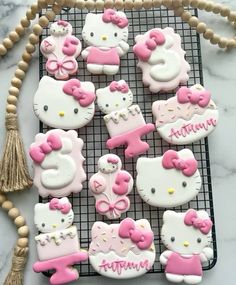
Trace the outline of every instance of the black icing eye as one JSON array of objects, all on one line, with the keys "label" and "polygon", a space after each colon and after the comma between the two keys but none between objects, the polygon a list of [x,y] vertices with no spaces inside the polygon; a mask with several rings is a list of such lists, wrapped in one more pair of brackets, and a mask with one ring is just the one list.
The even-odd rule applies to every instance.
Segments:
[{"label": "black icing eye", "polygon": [[156,189],[155,188],[151,188],[151,193],[153,193],[153,195],[156,191]]},{"label": "black icing eye", "polygon": [[114,164],[112,167],[115,168]]},{"label": "black icing eye", "polygon": [[66,221],[62,218],[61,221],[63,223]]},{"label": "black icing eye", "polygon": [[45,223],[42,223],[42,227],[45,227]]},{"label": "black icing eye", "polygon": [[46,111],[48,110],[48,106],[46,105],[45,104],[43,108],[45,112]]},{"label": "black icing eye", "polygon": [[126,99],[127,98],[123,97],[123,101],[126,101]]},{"label": "black icing eye", "polygon": [[187,185],[186,181],[183,181],[182,184],[183,187],[186,187]]},{"label": "black icing eye", "polygon": [[78,112],[78,108],[75,108],[74,111],[75,114],[79,113]]},{"label": "black icing eye", "polygon": [[202,239],[201,241],[201,238],[198,238],[197,241],[199,243],[201,243]]},{"label": "black icing eye", "polygon": [[107,107],[109,107],[109,104],[104,105]]},{"label": "black icing eye", "polygon": [[173,235],[170,240],[172,241],[170,242],[174,242],[175,241],[175,237]]},{"label": "black icing eye", "polygon": [[93,31],[92,33],[91,31],[90,36],[93,37],[94,35]]},{"label": "black icing eye", "polygon": [[114,36],[115,37],[119,36],[118,35],[115,31]]}]

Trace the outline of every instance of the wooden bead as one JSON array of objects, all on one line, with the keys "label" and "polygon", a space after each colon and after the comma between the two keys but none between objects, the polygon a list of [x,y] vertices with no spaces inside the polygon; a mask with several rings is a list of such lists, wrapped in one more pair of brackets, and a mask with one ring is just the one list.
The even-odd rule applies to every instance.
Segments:
[{"label": "wooden bead", "polygon": [[205,33],[203,35],[204,38],[207,39],[211,39],[213,37],[214,33],[212,29],[206,29]]},{"label": "wooden bead", "polygon": [[191,28],[192,27],[197,27],[197,26],[199,23],[199,19],[196,17],[194,16],[190,18],[188,22]]},{"label": "wooden bead", "polygon": [[206,6],[206,4],[207,4],[205,0],[199,0],[198,3],[198,4],[197,8],[201,10],[204,10]]},{"label": "wooden bead", "polygon": [[148,0],[143,0],[143,7],[147,10],[152,8],[152,1]]},{"label": "wooden bead", "polygon": [[[81,9],[82,10],[85,6],[85,1],[83,0],[78,0],[76,3],[76,8]],[[104,3],[102,0],[103,4],[103,8],[104,7]],[[99,2],[101,2],[100,0]]]},{"label": "wooden bead", "polygon": [[0,204],[1,204],[6,201],[6,196],[2,194],[0,194]]},{"label": "wooden bead", "polygon": [[19,93],[19,89],[13,86],[11,86],[8,91],[9,94],[13,96],[18,97]]},{"label": "wooden bead", "polygon": [[7,100],[8,104],[15,105],[16,107],[17,101],[17,97],[12,95],[8,95]]},{"label": "wooden bead", "polygon": [[214,4],[212,1],[208,1],[206,4],[205,10],[208,12],[211,12],[213,10]]},{"label": "wooden bead", "polygon": [[27,9],[26,16],[29,21],[35,19],[36,15],[36,13],[33,13],[31,9],[29,9],[28,11]]},{"label": "wooden bead", "polygon": [[216,14],[219,14],[222,8],[222,5],[218,3],[216,3],[213,8],[212,12]]},{"label": "wooden bead", "polygon": [[17,208],[13,208],[9,210],[8,215],[11,219],[15,220],[20,214],[19,210]]},{"label": "wooden bead", "polygon": [[103,10],[104,6],[104,4],[103,0],[97,0],[95,3],[95,8],[98,10]]},{"label": "wooden bead", "polygon": [[7,52],[7,50],[4,45],[0,44],[0,55],[2,56],[6,54]]},{"label": "wooden bead", "polygon": [[198,6],[198,0],[191,0],[190,5],[192,6],[190,7],[197,8]]},{"label": "wooden bead", "polygon": [[65,0],[57,0],[56,3],[57,1],[58,5],[63,6],[65,2]]},{"label": "wooden bead", "polygon": [[230,8],[226,6],[223,6],[220,12],[221,16],[226,17],[228,17],[230,14]]},{"label": "wooden bead", "polygon": [[2,203],[2,208],[6,211],[8,211],[13,208],[13,203],[11,201],[7,200]]},{"label": "wooden bead", "polygon": [[29,66],[28,63],[23,60],[21,60],[20,62],[19,60],[18,67],[24,71],[25,73],[27,71]]},{"label": "wooden bead", "polygon": [[28,246],[28,238],[19,238],[17,241],[17,245],[22,248],[24,248]]},{"label": "wooden bead", "polygon": [[228,39],[224,37],[222,37],[219,42],[218,44],[220,48],[226,48],[228,41]]},{"label": "wooden bead", "polygon": [[175,16],[181,16],[184,12],[184,8],[182,7],[178,7],[180,8],[176,8],[174,11]]},{"label": "wooden bead", "polygon": [[29,35],[29,42],[34,45],[36,45],[39,41],[39,36],[32,33],[32,34]]},{"label": "wooden bead", "polygon": [[66,0],[65,3],[66,6],[70,8],[73,8],[75,6],[75,2],[77,1],[74,0]]},{"label": "wooden bead", "polygon": [[29,42],[26,46],[26,51],[30,54],[34,53],[36,49],[35,45],[34,45],[30,43]]},{"label": "wooden bead", "polygon": [[13,86],[19,89],[21,87],[22,83],[22,82],[19,78],[13,77],[11,81],[12,86]]},{"label": "wooden bead", "polygon": [[17,114],[15,113],[17,113],[17,109],[15,105],[11,104],[8,104],[6,108],[6,112],[9,113]]},{"label": "wooden bead", "polygon": [[236,46],[236,40],[232,39],[229,39],[227,43],[227,48],[230,49],[235,48]]},{"label": "wooden bead", "polygon": [[231,12],[228,17],[229,21],[234,22],[236,21],[236,11],[231,11]]},{"label": "wooden bead", "polygon": [[216,34],[214,34],[212,38],[211,37],[210,42],[214,45],[218,44],[220,40],[220,36]]},{"label": "wooden bead", "polygon": [[60,14],[60,13],[62,9],[62,7],[56,4],[54,4],[52,8],[53,12],[57,15]]},{"label": "wooden bead", "polygon": [[123,9],[123,0],[115,0],[115,7],[118,11],[119,10]]},{"label": "wooden bead", "polygon": [[3,44],[6,49],[11,49],[13,47],[13,43],[9,38],[5,38],[3,41]]},{"label": "wooden bead", "polygon": [[182,15],[181,14],[181,18],[185,21],[188,21],[192,16],[190,12],[186,11],[184,11]]},{"label": "wooden bead", "polygon": [[23,27],[20,25],[16,26],[15,29],[16,33],[20,36],[23,36],[25,34],[25,30],[24,27]]},{"label": "wooden bead", "polygon": [[134,3],[134,9],[139,10],[142,8],[143,2],[142,0],[135,0]]},{"label": "wooden bead", "polygon": [[36,14],[36,12],[37,14],[40,10],[37,3],[35,3],[31,5],[31,9],[32,13]]},{"label": "wooden bead", "polygon": [[172,6],[172,2],[174,1],[170,0],[163,0],[162,3],[166,8],[171,8]]},{"label": "wooden bead", "polygon": [[32,57],[31,53],[30,55],[27,51],[25,51],[22,56],[22,58],[25,62],[29,63],[31,61]]},{"label": "wooden bead", "polygon": [[189,5],[191,1],[192,0],[183,0],[182,3],[183,6],[189,6]]},{"label": "wooden bead", "polygon": [[49,21],[53,21],[55,19],[56,15],[54,11],[50,10],[48,11],[47,12],[46,10],[45,15]]},{"label": "wooden bead", "polygon": [[19,228],[24,226],[25,224],[25,220],[22,216],[18,216],[14,221],[14,224]]},{"label": "wooden bead", "polygon": [[[152,3],[153,1],[153,6],[154,8],[158,8],[161,7],[162,3],[162,0],[153,0]],[[139,2],[137,1],[134,1],[134,6],[135,4],[135,2]],[[178,2],[178,0],[175,1]],[[174,0],[173,4],[175,2]],[[142,1],[138,1],[140,2]]]},{"label": "wooden bead", "polygon": [[44,28],[48,26],[49,25],[49,21],[46,16],[41,16],[39,19],[39,25]]},{"label": "wooden bead", "polygon": [[113,0],[104,0],[104,6],[106,9],[109,8],[113,8]]},{"label": "wooden bead", "polygon": [[21,21],[21,23],[22,27],[26,28],[30,26],[30,21],[25,17],[23,17]]},{"label": "wooden bead", "polygon": [[47,4],[49,5],[53,5],[54,4],[56,0],[46,0]]},{"label": "wooden bead", "polygon": [[20,37],[17,32],[13,31],[12,30],[9,34],[9,36],[10,40],[14,43],[18,41],[19,41]]},{"label": "wooden bead", "polygon": [[24,225],[26,226],[23,226],[18,229],[18,233],[20,237],[27,237],[29,234],[29,230],[28,226]]},{"label": "wooden bead", "polygon": [[201,34],[205,33],[206,29],[207,29],[207,25],[205,23],[201,22],[197,25],[196,29],[197,31],[197,32]]},{"label": "wooden bead", "polygon": [[[41,8],[46,8],[47,6],[47,2],[44,0],[38,0],[38,6]],[[58,0],[57,2],[59,2]]]},{"label": "wooden bead", "polygon": [[95,4],[93,0],[87,0],[85,4],[85,6],[89,11],[94,10]]}]

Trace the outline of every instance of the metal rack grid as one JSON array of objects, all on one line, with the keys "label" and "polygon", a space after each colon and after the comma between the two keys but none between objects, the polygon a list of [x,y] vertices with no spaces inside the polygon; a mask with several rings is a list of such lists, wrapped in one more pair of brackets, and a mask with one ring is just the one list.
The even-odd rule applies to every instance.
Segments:
[{"label": "metal rack grid", "polygon": [[[78,229],[78,233],[80,238],[81,248],[88,248],[90,241],[90,230],[94,222],[100,220],[109,223],[113,223],[95,212],[95,200],[88,189],[88,180],[93,174],[97,172],[97,162],[99,157],[109,152],[105,147],[105,143],[108,137],[108,133],[103,120],[103,116],[97,109],[94,119],[86,126],[78,130],[78,136],[84,140],[85,144],[83,151],[86,160],[84,165],[88,178],[81,193],[72,195],[70,197],[75,215],[75,224]],[[199,37],[195,30],[192,29],[178,17],[174,16],[173,12],[164,8],[157,9],[133,11],[129,10],[125,11],[130,23],[129,30],[129,43],[132,48],[135,36],[155,27],[159,27],[164,28],[168,26],[173,27],[177,33],[181,35],[183,48],[186,52],[186,58],[191,66],[190,78],[188,84],[190,86],[196,83],[203,83],[201,55]],[[141,76],[141,71],[136,68],[137,63],[131,47],[129,53],[121,59],[121,67],[119,73],[114,76],[108,76],[102,75],[98,76],[92,75],[87,72],[86,65],[80,56],[78,59],[79,67],[78,73],[74,76],[84,81],[88,80],[93,82],[98,89],[106,86],[113,80],[118,80],[123,79],[127,81],[134,95],[134,102],[140,105],[147,123],[153,121],[151,109],[152,102],[158,99],[166,99],[174,95],[174,93],[162,94],[158,95],[150,93],[148,89],[143,86]],[[194,153],[199,163],[199,168],[203,182],[201,191],[195,199],[184,205],[173,209],[179,211],[185,211],[190,208],[207,210],[214,223],[214,214],[209,156],[208,141],[204,139],[188,146]],[[122,218],[129,217],[136,219],[144,218],[148,219],[155,234],[155,243],[157,255],[155,263],[150,273],[160,273],[165,271],[158,260],[160,254],[164,249],[159,235],[162,224],[163,209],[152,207],[142,201],[135,188],[129,195],[131,206],[128,212],[122,215]],[[57,18],[67,20],[72,24],[74,31],[74,35],[81,39],[81,33],[87,11],[82,11],[74,9],[64,9]],[[185,146],[178,146],[170,145],[161,139],[156,131],[151,134],[147,135],[145,139],[150,144],[150,149],[146,155],[150,157],[162,155],[164,151],[170,148],[177,150],[181,149]],[[111,151],[122,159],[124,169],[130,172],[136,178],[135,167],[137,158],[130,160],[124,160],[123,147]],[[80,276],[91,276],[98,275],[89,264],[89,261],[78,265]],[[217,258],[215,227],[212,228],[213,240],[214,258],[204,266],[204,270],[209,270],[215,265]],[[45,69],[45,59],[40,53],[40,78],[47,73]],[[40,122],[40,131],[45,132],[50,129]],[[48,27],[44,32],[41,38],[42,39],[49,35]],[[190,9],[192,14],[196,14],[196,10]],[[118,222],[118,219],[112,222]],[[46,200],[39,199],[46,202]]]}]

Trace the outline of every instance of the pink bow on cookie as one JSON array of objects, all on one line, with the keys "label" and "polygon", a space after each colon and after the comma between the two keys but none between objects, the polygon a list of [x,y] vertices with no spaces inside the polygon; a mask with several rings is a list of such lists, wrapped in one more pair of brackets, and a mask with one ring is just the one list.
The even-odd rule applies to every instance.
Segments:
[{"label": "pink bow on cookie", "polygon": [[112,81],[109,86],[111,92],[118,91],[122,93],[127,93],[129,92],[129,88],[128,84],[124,82],[123,83],[115,82],[117,81]]},{"label": "pink bow on cookie", "polygon": [[81,84],[79,80],[77,79],[70,79],[64,84],[63,88],[63,92],[67,94],[68,95],[73,96],[75,100],[77,100],[82,107],[86,107],[95,101],[95,94],[92,92],[84,90],[81,86]]},{"label": "pink bow on cookie", "polygon": [[210,102],[211,96],[210,92],[206,90],[198,90],[200,91],[194,90],[189,89],[191,88],[185,87],[181,87],[178,91],[176,95],[179,103],[190,103],[195,105],[196,104],[203,108],[206,107],[209,103]]},{"label": "pink bow on cookie", "polygon": [[143,250],[148,249],[151,245],[153,241],[154,236],[152,231],[148,230],[140,229],[136,228],[135,221],[130,218],[125,218],[120,224],[119,230],[118,233],[121,238],[130,238],[131,241],[136,244],[139,249]]},{"label": "pink bow on cookie", "polygon": [[115,215],[119,216],[119,213],[126,210],[129,206],[129,201],[127,197],[117,199],[114,203],[107,202],[109,201],[103,200],[101,199],[96,202],[96,208],[98,212],[104,214],[108,212],[114,212]]},{"label": "pink bow on cookie", "polygon": [[187,211],[185,215],[184,222],[187,226],[192,226],[195,228],[200,230],[203,234],[207,234],[209,233],[211,229],[213,224],[211,220],[209,219],[203,219],[199,218],[196,211],[192,209],[191,209]]},{"label": "pink bow on cookie", "polygon": [[50,134],[47,139],[47,141],[37,146],[32,146],[30,149],[29,153],[32,159],[35,163],[42,163],[42,162],[47,154],[51,153],[53,150],[57,150],[61,149],[62,145],[62,143],[60,137],[56,134]]},{"label": "pink bow on cookie", "polygon": [[64,26],[62,27],[67,27],[69,23],[66,21],[62,20],[58,20],[57,23],[59,25]]},{"label": "pink bow on cookie", "polygon": [[156,47],[165,43],[165,37],[163,33],[161,31],[157,30],[152,30],[149,34],[149,39],[142,43],[137,43],[133,48],[133,50],[135,54],[140,60],[145,61],[149,60],[151,53]]},{"label": "pink bow on cookie", "polygon": [[177,152],[173,150],[169,150],[165,152],[163,156],[162,163],[163,167],[167,169],[172,169],[174,168],[178,170],[181,170],[184,175],[187,176],[192,176],[197,170],[198,164],[196,160],[194,158],[190,159],[184,159],[186,160],[179,158],[179,157]]},{"label": "pink bow on cookie", "polygon": [[67,74],[76,70],[77,64],[76,60],[71,58],[72,59],[65,58],[65,59],[61,61],[62,60],[54,59],[49,59],[46,63],[46,69],[50,72],[48,73],[54,74],[58,74],[62,76],[62,75]]},{"label": "pink bow on cookie", "polygon": [[62,214],[68,214],[70,212],[71,208],[71,204],[69,203],[64,203],[60,201],[62,200],[55,198],[54,198],[50,201],[49,206],[49,208],[52,210],[57,210],[61,211]]},{"label": "pink bow on cookie", "polygon": [[125,17],[121,17],[123,16],[118,15],[116,11],[112,9],[106,9],[103,14],[102,19],[105,23],[112,23],[119,27],[120,28],[126,28],[124,27],[128,26],[128,19]]}]

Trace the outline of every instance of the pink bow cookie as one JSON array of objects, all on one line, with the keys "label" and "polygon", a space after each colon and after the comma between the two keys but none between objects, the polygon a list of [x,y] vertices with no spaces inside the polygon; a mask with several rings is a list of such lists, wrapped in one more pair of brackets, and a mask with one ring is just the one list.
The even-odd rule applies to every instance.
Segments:
[{"label": "pink bow cookie", "polygon": [[64,203],[60,201],[62,200],[55,198],[54,198],[50,201],[49,206],[49,208],[52,210],[57,210],[61,211],[62,214],[68,214],[70,212],[71,208],[71,204],[69,203]]},{"label": "pink bow cookie", "polygon": [[205,90],[198,90],[200,91],[194,90],[189,89],[191,88],[185,87],[181,87],[178,91],[176,95],[177,95],[177,99],[179,103],[190,103],[196,105],[196,104],[203,108],[206,107],[209,103],[211,99],[211,95],[209,91]]},{"label": "pink bow cookie", "polygon": [[50,74],[55,74],[58,79],[58,77],[63,77],[64,75],[73,73],[77,68],[77,63],[75,59],[73,58],[67,58],[67,57],[62,60],[56,59],[48,59],[48,61],[46,63],[46,68]]},{"label": "pink bow cookie", "polygon": [[203,234],[207,234],[209,233],[211,229],[213,224],[211,220],[209,219],[202,219],[198,217],[197,212],[197,211],[191,209],[187,211],[185,215],[184,222],[187,226],[192,226],[197,229],[201,231]]},{"label": "pink bow cookie", "polygon": [[128,26],[128,19],[119,15],[118,14],[115,10],[111,9],[106,9],[103,14],[102,19],[105,23],[112,23],[120,28],[126,28],[124,27]]},{"label": "pink bow cookie", "polygon": [[129,87],[127,83],[123,82],[124,83],[114,81],[113,80],[109,86],[111,92],[120,91],[118,92],[124,93],[128,93],[129,91]]}]

